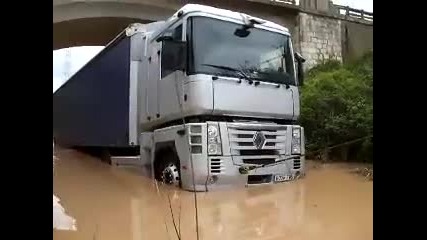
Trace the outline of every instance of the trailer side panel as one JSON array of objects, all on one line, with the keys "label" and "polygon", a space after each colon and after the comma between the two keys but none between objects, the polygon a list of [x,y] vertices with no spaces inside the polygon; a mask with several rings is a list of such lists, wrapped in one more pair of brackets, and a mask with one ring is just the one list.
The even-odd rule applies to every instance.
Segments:
[{"label": "trailer side panel", "polygon": [[129,131],[129,79],[130,57],[130,38],[124,37],[109,45],[60,88],[53,94],[53,127],[55,140],[59,143],[71,146],[107,146],[124,147],[128,146],[129,142],[128,129]]}]

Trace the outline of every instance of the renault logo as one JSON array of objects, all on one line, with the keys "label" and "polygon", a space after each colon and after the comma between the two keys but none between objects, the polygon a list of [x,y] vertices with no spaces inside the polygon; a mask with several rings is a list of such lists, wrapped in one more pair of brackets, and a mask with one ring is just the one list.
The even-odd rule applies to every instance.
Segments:
[{"label": "renault logo", "polygon": [[258,131],[254,134],[253,141],[253,143],[256,148],[258,149],[262,149],[264,146],[266,142],[266,138],[262,132]]}]

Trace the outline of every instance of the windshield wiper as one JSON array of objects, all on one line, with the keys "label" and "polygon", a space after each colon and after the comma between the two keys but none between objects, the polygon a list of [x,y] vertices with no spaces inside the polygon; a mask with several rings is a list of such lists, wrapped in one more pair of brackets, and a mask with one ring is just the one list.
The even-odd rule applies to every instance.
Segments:
[{"label": "windshield wiper", "polygon": [[243,71],[239,69],[234,68],[226,66],[217,65],[209,64],[202,64],[200,65],[208,66],[220,69],[231,71],[238,73],[245,79],[250,81],[250,77]]},{"label": "windshield wiper", "polygon": [[262,81],[264,81],[273,82],[279,84],[285,84],[288,89],[290,85],[295,85],[292,79],[291,75],[285,72],[280,73],[276,72],[262,72],[260,71],[256,73],[259,75],[261,75],[265,77],[255,78]]}]

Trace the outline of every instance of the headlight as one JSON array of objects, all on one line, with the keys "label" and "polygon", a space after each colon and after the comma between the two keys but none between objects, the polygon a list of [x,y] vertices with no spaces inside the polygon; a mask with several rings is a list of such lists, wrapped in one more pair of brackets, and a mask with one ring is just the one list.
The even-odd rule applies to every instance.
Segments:
[{"label": "headlight", "polygon": [[208,154],[211,155],[221,155],[222,153],[221,139],[220,137],[218,124],[209,124],[208,127]]},{"label": "headlight", "polygon": [[214,125],[209,125],[208,128],[208,138],[216,138],[218,135],[218,127]]},{"label": "headlight", "polygon": [[292,133],[292,139],[291,150],[291,154],[301,154],[301,129],[299,128],[293,128]]},{"label": "headlight", "polygon": [[301,149],[299,145],[295,145],[293,146],[292,147],[292,154],[300,154],[301,153]]},{"label": "headlight", "polygon": [[300,128],[294,128],[292,134],[293,138],[297,138],[300,139],[300,135],[301,133]]}]

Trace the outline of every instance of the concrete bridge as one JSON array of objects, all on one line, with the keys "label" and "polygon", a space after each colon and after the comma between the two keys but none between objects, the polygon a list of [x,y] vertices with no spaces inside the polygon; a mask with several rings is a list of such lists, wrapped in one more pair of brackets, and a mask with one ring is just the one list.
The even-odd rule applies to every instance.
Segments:
[{"label": "concrete bridge", "polygon": [[86,46],[105,45],[118,33],[132,22],[148,22],[166,19],[182,6],[188,3],[198,3],[243,12],[269,20],[285,26],[292,32],[295,47],[308,59],[307,68],[324,59],[333,58],[340,60],[346,60],[360,55],[366,51],[372,49],[373,14],[358,10],[337,6],[326,0],[300,0],[300,4],[296,5],[295,0],[236,0],[230,1],[214,0],[86,0],[53,0],[53,27],[54,37],[53,50],[76,46]]}]

